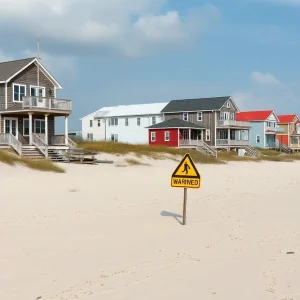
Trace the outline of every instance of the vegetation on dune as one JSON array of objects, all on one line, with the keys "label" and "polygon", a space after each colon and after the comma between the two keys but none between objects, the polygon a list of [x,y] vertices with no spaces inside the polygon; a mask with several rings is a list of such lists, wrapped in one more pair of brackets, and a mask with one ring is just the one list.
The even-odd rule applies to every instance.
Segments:
[{"label": "vegetation on dune", "polygon": [[288,162],[298,160],[300,160],[300,154],[285,154],[278,151],[265,149],[257,149],[261,152],[261,157],[242,156],[238,156],[236,151],[219,151],[217,158],[210,156],[194,150],[173,148],[164,146],[155,146],[140,144],[133,144],[110,142],[101,142],[79,141],[78,146],[87,150],[117,155],[133,154],[140,158],[143,156],[154,159],[172,159],[177,160],[183,157],[186,152],[190,154],[194,162],[208,164],[220,164],[232,161],[243,161],[256,162],[269,161]]},{"label": "vegetation on dune", "polygon": [[35,170],[46,171],[50,172],[63,173],[66,171],[52,162],[48,160],[40,159],[36,160],[32,159],[28,159],[21,157],[18,156],[14,154],[9,151],[4,150],[0,150],[0,162],[10,165],[23,165]]}]

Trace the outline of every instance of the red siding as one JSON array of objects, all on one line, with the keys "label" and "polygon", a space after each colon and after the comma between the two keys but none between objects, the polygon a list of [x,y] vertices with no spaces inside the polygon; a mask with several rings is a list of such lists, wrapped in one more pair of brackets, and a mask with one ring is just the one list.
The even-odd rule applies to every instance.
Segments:
[{"label": "red siding", "polygon": [[[174,147],[178,147],[178,129],[171,128],[169,129],[149,129],[148,136],[149,145],[161,145]],[[166,131],[168,131],[170,134],[170,139],[169,141],[165,141],[164,136]],[[156,139],[155,141],[151,141],[151,132],[155,132],[156,134]]]},{"label": "red siding", "polygon": [[277,139],[279,143],[282,143],[288,146],[289,146],[288,135],[276,135],[276,139]]}]

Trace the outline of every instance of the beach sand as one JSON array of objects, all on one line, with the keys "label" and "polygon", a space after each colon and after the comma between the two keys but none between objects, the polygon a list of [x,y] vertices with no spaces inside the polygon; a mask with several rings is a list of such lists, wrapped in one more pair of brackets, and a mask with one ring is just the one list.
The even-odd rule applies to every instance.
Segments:
[{"label": "beach sand", "polygon": [[264,299],[295,300],[300,299],[300,162],[286,163],[270,162],[258,163],[240,162],[223,165],[196,165],[202,177],[201,189],[188,189],[187,226],[181,226],[183,189],[170,187],[170,177],[178,163],[170,160],[150,161],[151,166],[137,166],[117,167],[113,164],[87,165],[62,164],[68,172],[61,174],[33,171],[25,168],[0,165],[1,195],[0,234],[1,238],[0,255],[0,300],[72,300],[107,300],[200,299],[257,300]]}]

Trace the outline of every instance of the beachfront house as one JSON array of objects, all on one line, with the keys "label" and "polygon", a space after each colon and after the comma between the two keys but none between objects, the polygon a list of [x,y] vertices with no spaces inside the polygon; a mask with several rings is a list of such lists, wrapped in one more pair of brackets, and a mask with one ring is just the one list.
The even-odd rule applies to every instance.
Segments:
[{"label": "beachfront house", "polygon": [[152,103],[150,104],[121,105],[112,107],[104,107],[82,118],[81,117],[82,127],[82,138],[86,140],[97,141],[109,141],[136,144],[148,144],[148,132],[147,127],[163,121],[163,115],[161,111],[168,103]]},{"label": "beachfront house", "polygon": [[173,100],[168,103],[162,110],[164,118],[164,123],[149,126],[149,144],[156,145],[169,145],[186,148],[196,148],[201,151],[206,152],[210,149],[212,153],[216,149],[235,149],[242,148],[250,150],[249,143],[249,136],[250,122],[236,121],[236,114],[239,110],[232,97],[228,96],[224,97],[218,97],[193,99]]},{"label": "beachfront house", "polygon": [[277,134],[277,140],[280,145],[284,145],[290,149],[288,150],[295,151],[300,151],[300,121],[299,117],[295,114],[292,114],[288,115],[278,115],[279,122],[278,123],[279,126],[282,130],[283,131]]},{"label": "beachfront house", "polygon": [[[72,111],[71,100],[66,100],[58,99],[56,95],[58,90],[62,89],[60,84],[40,62],[38,58],[28,58],[24,59],[4,62],[0,63],[0,147],[12,147],[18,154],[31,157],[38,157],[43,156],[48,157],[49,150],[62,149],[67,149],[72,142],[68,137],[68,118]],[[64,135],[55,135],[55,123],[57,117],[64,117],[65,121],[65,131]]]},{"label": "beachfront house", "polygon": [[276,114],[273,110],[263,110],[261,111],[246,111],[237,113],[237,121],[250,122],[251,126],[250,133],[250,142],[251,146],[259,148],[277,149],[279,146],[276,140],[276,135],[283,131],[278,125],[279,120]]}]

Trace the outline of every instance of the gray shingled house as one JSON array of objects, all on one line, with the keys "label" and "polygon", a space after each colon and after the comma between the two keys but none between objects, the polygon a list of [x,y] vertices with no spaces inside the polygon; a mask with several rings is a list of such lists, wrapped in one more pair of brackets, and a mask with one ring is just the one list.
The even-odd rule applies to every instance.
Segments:
[{"label": "gray shingled house", "polygon": [[[0,62],[0,147],[12,147],[15,151],[21,155],[26,155],[32,157],[47,157],[54,153],[55,157],[55,150],[63,149],[67,149],[72,143],[68,136],[68,118],[72,110],[72,104],[71,100],[56,99],[57,90],[63,89],[58,82],[40,62],[38,58],[26,58],[26,59],[4,62]],[[56,117],[65,117],[65,135],[55,135],[55,123]]]},{"label": "gray shingled house", "polygon": [[[250,153],[255,155],[256,151],[250,147],[249,137],[250,123],[246,122],[236,121],[236,113],[240,110],[230,95],[224,97],[218,97],[191,99],[172,100],[163,108],[162,112],[164,116],[164,124],[158,124],[148,127],[154,137],[154,130],[168,130],[168,121],[173,119],[172,126],[172,130],[174,130],[174,123],[181,121],[180,127],[178,124],[178,133],[174,138],[178,138],[178,147],[185,148],[195,148],[208,154],[216,153],[216,149],[233,149],[243,148]],[[188,122],[186,127],[182,122]],[[191,123],[197,125],[191,127]],[[167,143],[173,143],[169,139]],[[164,144],[164,140],[160,143]]]}]

